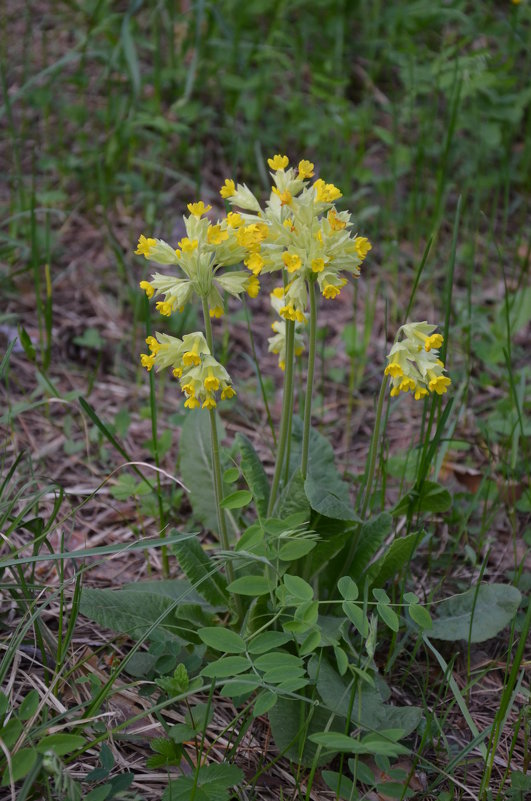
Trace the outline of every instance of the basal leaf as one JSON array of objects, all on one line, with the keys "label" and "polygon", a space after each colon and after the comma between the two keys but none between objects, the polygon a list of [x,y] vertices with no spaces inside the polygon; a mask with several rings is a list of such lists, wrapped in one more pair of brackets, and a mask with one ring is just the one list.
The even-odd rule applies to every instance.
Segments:
[{"label": "basal leaf", "polygon": [[[214,532],[218,532],[218,522],[212,465],[210,419],[205,410],[191,410],[185,417],[182,427],[179,444],[179,454],[181,477],[183,482],[190,490],[190,499],[195,517],[203,523],[206,528]],[[222,425],[218,419],[218,428]],[[227,494],[226,486],[223,494]]]},{"label": "basal leaf", "polygon": [[258,513],[261,518],[267,516],[267,508],[269,500],[270,489],[268,479],[261,461],[249,439],[242,434],[238,433],[235,440],[241,456],[241,470],[246,482],[254,497]]},{"label": "basal leaf", "polygon": [[399,573],[409,562],[418,546],[422,540],[422,533],[415,532],[403,537],[399,537],[394,540],[387,551],[384,556],[377,560],[370,568],[367,574],[368,579],[370,583],[380,587],[390,579],[396,577]]},{"label": "basal leaf", "polygon": [[224,607],[227,603],[226,581],[213,562],[204,550],[196,537],[172,545],[172,551],[177,558],[182,569],[196,590],[214,607]]},{"label": "basal leaf", "polygon": [[472,588],[464,593],[447,599],[436,605],[437,616],[429,633],[432,638],[452,641],[459,640],[469,640],[473,643],[482,642],[495,636],[512,621],[521,601],[521,593],[513,586],[501,584],[483,584],[478,588]]},{"label": "basal leaf", "polygon": [[451,507],[452,501],[451,494],[446,489],[436,482],[426,480],[421,485],[420,490],[415,488],[405,495],[393,509],[393,514],[396,515],[406,514],[412,510],[417,513],[439,513],[447,511]]},{"label": "basal leaf", "polygon": [[177,607],[172,599],[154,592],[143,591],[139,589],[125,589],[119,590],[83,588],[80,603],[80,613],[104,627],[116,631],[129,634],[133,639],[141,640],[148,636],[148,632],[155,624],[159,631],[163,630],[168,637],[178,637],[177,627],[174,623],[172,611]]},{"label": "basal leaf", "polygon": [[359,532],[357,545],[352,565],[349,574],[356,582],[363,576],[364,570],[369,563],[371,559],[378,551],[384,542],[390,536],[392,529],[392,518],[390,514],[383,512],[362,524]]}]

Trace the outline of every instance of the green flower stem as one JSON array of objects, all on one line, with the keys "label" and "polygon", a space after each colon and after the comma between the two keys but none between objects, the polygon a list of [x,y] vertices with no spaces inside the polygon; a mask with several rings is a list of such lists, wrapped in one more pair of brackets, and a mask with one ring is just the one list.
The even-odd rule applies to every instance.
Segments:
[{"label": "green flower stem", "polygon": [[[219,530],[219,536],[223,549],[228,552],[230,549],[225,512],[221,505],[223,498],[223,488],[220,457],[219,450],[219,442],[217,430],[216,411],[211,409],[209,411],[211,430],[212,463],[214,482],[215,497],[217,510]],[[202,303],[206,337],[207,343],[212,355],[214,355],[212,329],[207,300],[203,298]],[[231,561],[227,561],[226,566],[227,578],[231,583],[234,579]]]},{"label": "green flower stem", "polygon": [[317,303],[314,280],[308,280],[308,286],[310,309],[309,346],[306,391],[304,409],[303,438],[302,447],[302,459],[301,468],[303,479],[306,479],[308,467],[309,445],[311,429],[311,407],[312,403],[316,348],[317,328]]},{"label": "green flower stem", "polygon": [[292,411],[293,380],[294,364],[294,339],[295,323],[292,321],[286,321],[286,348],[285,371],[284,390],[280,429],[278,440],[277,455],[267,514],[271,516],[277,497],[278,489],[284,461]]},{"label": "green flower stem", "polygon": [[384,374],[381,386],[377,405],[376,416],[369,454],[369,464],[361,514],[361,518],[364,519],[366,514],[371,494],[374,477],[378,449],[380,428],[384,402],[388,384],[388,376]]}]

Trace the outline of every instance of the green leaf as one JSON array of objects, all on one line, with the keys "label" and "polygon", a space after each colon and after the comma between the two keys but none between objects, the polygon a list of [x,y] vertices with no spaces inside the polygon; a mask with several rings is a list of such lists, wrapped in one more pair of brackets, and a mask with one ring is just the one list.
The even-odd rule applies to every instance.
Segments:
[{"label": "green leaf", "polygon": [[127,633],[136,640],[142,640],[147,636],[147,632],[156,624],[156,628],[165,632],[168,637],[178,637],[177,630],[172,612],[177,608],[175,602],[171,599],[155,592],[142,590],[141,583],[137,589],[125,589],[119,590],[83,588],[80,603],[80,613],[104,627],[116,631]]},{"label": "green leaf", "polygon": [[278,695],[272,691],[264,690],[256,697],[253,708],[253,717],[258,717],[271,710],[278,700]]},{"label": "green leaf", "polygon": [[112,786],[109,782],[105,784],[95,788],[88,793],[84,798],[84,801],[104,801],[108,798],[112,791]]},{"label": "green leaf", "polygon": [[266,631],[254,637],[248,645],[247,649],[249,654],[259,654],[268,652],[294,639],[288,634],[282,632],[270,631]]},{"label": "green leaf", "polygon": [[239,469],[235,467],[231,467],[224,471],[223,476],[223,480],[227,483],[231,484],[238,480],[240,473]]},{"label": "green leaf", "polygon": [[264,576],[260,575],[252,575],[248,576],[245,576],[235,579],[227,588],[229,592],[242,595],[251,596],[259,596],[264,595],[270,592],[272,588],[270,581]]},{"label": "green leaf", "polygon": [[426,480],[422,484],[420,490],[415,488],[405,495],[393,509],[393,514],[398,515],[407,514],[412,510],[417,513],[441,513],[449,510],[452,504],[452,498],[450,493],[446,489],[436,482]]},{"label": "green leaf", "polygon": [[321,634],[319,629],[315,629],[306,636],[299,649],[300,656],[305,656],[314,651],[320,645],[321,641]]},{"label": "green leaf", "polygon": [[201,671],[201,675],[211,678],[225,678],[242,673],[250,668],[249,661],[244,657],[232,656],[230,657],[223,657],[209,664]]},{"label": "green leaf", "polygon": [[11,773],[7,765],[2,776],[2,786],[9,786],[11,779],[14,783],[25,777],[32,769],[38,757],[37,751],[32,748],[22,748],[11,756]]},{"label": "green leaf", "polygon": [[36,352],[31,339],[25,328],[21,325],[19,325],[18,330],[20,342],[29,361],[34,362],[36,361]]},{"label": "green leaf", "polygon": [[367,637],[369,633],[368,621],[362,607],[359,606],[351,602],[345,601],[342,605],[343,611],[349,619],[358,630],[363,637]]},{"label": "green leaf", "polygon": [[321,775],[322,779],[332,792],[337,793],[340,798],[349,801],[359,798],[359,796],[351,779],[334,771],[322,770]]},{"label": "green leaf", "polygon": [[[218,519],[215,499],[214,480],[212,468],[211,435],[209,415],[203,410],[191,410],[186,416],[182,426],[179,444],[181,478],[183,482],[190,490],[190,499],[195,517],[202,522],[207,529],[218,533]],[[218,426],[221,427],[221,421],[218,419]],[[227,494],[225,486],[223,496]],[[219,437],[223,436],[222,429]]]},{"label": "green leaf", "polygon": [[282,650],[278,650],[258,656],[254,661],[255,667],[260,670],[265,671],[280,669],[287,671],[295,670],[303,667],[303,662],[301,658]]},{"label": "green leaf", "polygon": [[412,620],[422,629],[433,629],[433,622],[430,613],[425,607],[416,603],[410,605],[408,608],[409,614]]},{"label": "green leaf", "polygon": [[288,482],[275,506],[275,514],[280,518],[286,518],[293,514],[299,513],[303,514],[306,519],[310,519],[311,508],[305,492],[304,481],[300,469],[293,473]]},{"label": "green leaf", "polygon": [[9,750],[11,749],[17,741],[23,730],[22,722],[15,718],[11,718],[0,730],[0,737]]},{"label": "green leaf", "polygon": [[252,493],[255,500],[257,510],[260,517],[266,517],[270,491],[268,479],[261,461],[258,456],[250,440],[239,432],[236,437],[235,442],[240,451],[241,459],[241,470],[247,484]]},{"label": "green leaf", "polygon": [[199,630],[198,634],[203,643],[212,649],[226,653],[244,653],[246,648],[244,639],[238,634],[229,629],[225,629],[221,627],[207,627]]},{"label": "green leaf", "polygon": [[391,607],[384,603],[379,602],[377,605],[377,611],[379,615],[384,622],[392,631],[397,632],[399,628],[399,619],[397,615]]},{"label": "green leaf", "polygon": [[[358,519],[351,502],[349,485],[343,481],[335,465],[334,452],[332,447],[328,440],[312,428],[310,434],[308,472],[304,487],[305,492],[312,509],[324,516],[335,519],[352,521]],[[290,473],[292,474],[299,468],[302,452],[303,426],[301,419],[295,415],[292,419],[292,440],[290,454]]]},{"label": "green leaf", "polygon": [[39,703],[39,695],[37,691],[32,689],[25,697],[17,710],[17,716],[20,720],[25,721],[32,717],[36,713]]},{"label": "green leaf", "polygon": [[344,576],[339,579],[338,584],[338,589],[341,595],[345,600],[355,602],[359,595],[359,591],[357,586],[355,582],[348,576]]},{"label": "green leaf", "polygon": [[281,561],[293,561],[302,558],[315,548],[317,543],[313,540],[298,538],[289,540],[279,548],[278,557]]},{"label": "green leaf", "polygon": [[339,732],[329,731],[325,731],[311,734],[309,740],[324,747],[327,751],[351,753],[371,753],[362,747],[360,742],[355,740],[347,735]]},{"label": "green leaf", "polygon": [[400,571],[409,563],[416,549],[422,540],[422,534],[415,532],[403,537],[399,537],[393,541],[385,555],[379,559],[372,565],[367,574],[370,583],[380,587],[390,579],[397,576]]},{"label": "green leaf", "polygon": [[314,594],[312,586],[303,579],[297,576],[293,576],[289,574],[284,574],[283,579],[284,585],[288,591],[289,595],[298,600],[307,601],[312,600]]},{"label": "green leaf", "polygon": [[252,493],[248,490],[238,490],[224,497],[220,504],[224,509],[238,509],[242,508],[250,503],[253,497]]},{"label": "green leaf", "polygon": [[257,688],[262,686],[264,682],[253,673],[247,674],[240,674],[237,678],[230,680],[223,685],[220,692],[225,697],[242,699],[243,698],[248,698]]},{"label": "green leaf", "polygon": [[[281,702],[276,704],[268,713],[271,729],[275,743],[280,751],[291,760],[306,767],[312,766],[318,748],[307,736],[313,732],[322,730],[328,723],[330,715],[329,711],[319,706],[313,706],[307,701],[283,698]],[[317,761],[317,765],[321,765],[329,761],[326,756],[321,755]]]},{"label": "green leaf", "polygon": [[356,581],[361,579],[367,566],[371,560],[391,533],[393,520],[390,514],[384,512],[362,524],[360,529],[356,551],[350,572],[351,577]]},{"label": "green leaf", "polygon": [[49,749],[59,756],[65,756],[83,747],[86,741],[85,738],[79,735],[64,733],[57,733],[46,736],[40,740],[36,747],[38,753],[44,753]]},{"label": "green leaf", "polygon": [[431,638],[453,641],[458,640],[465,640],[473,643],[482,642],[496,636],[514,618],[521,601],[521,593],[513,586],[501,584],[483,584],[477,588],[473,588],[460,595],[449,598],[436,605],[437,613],[430,634]]},{"label": "green leaf", "polygon": [[226,607],[228,598],[225,578],[218,570],[215,564],[203,549],[198,539],[194,536],[173,545],[171,549],[185,574],[200,595],[204,597],[214,607]]},{"label": "green leaf", "polygon": [[162,801],[189,801],[193,797],[195,801],[227,801],[227,792],[231,786],[240,784],[244,777],[243,772],[234,765],[221,764],[217,765],[200,766],[197,776],[183,776],[175,780],[170,781],[162,797]]}]

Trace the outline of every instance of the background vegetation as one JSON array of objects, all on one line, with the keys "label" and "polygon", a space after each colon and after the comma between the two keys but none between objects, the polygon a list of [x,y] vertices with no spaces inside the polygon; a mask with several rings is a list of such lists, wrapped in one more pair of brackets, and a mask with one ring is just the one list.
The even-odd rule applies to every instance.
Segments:
[{"label": "background vegetation", "polygon": [[[39,754],[14,791],[6,765],[2,793],[19,799],[85,797],[161,798],[176,752],[145,763],[161,713],[151,711],[153,687],[114,682],[114,667],[130,649],[130,641],[96,628],[77,613],[80,585],[106,587],[161,575],[160,550],[133,548],[139,536],[157,537],[170,526],[186,532],[199,530],[185,494],[174,481],[182,405],[164,379],[148,382],[136,363],[142,340],[159,322],[137,287],[146,270],[131,253],[141,231],[175,241],[186,202],[201,198],[222,212],[218,189],[227,176],[247,181],[258,195],[268,184],[266,157],[278,152],[314,161],[322,177],[339,185],[361,231],[374,243],[361,279],[322,326],[314,424],[332,439],[337,462],[356,493],[361,484],[385,353],[404,317],[426,247],[430,245],[411,317],[451,323],[447,354],[455,401],[435,469],[453,496],[451,508],[429,520],[429,540],[410,566],[407,582],[424,600],[460,592],[479,581],[511,583],[525,594],[530,586],[529,373],[531,144],[531,7],[525,2],[369,3],[328,0],[120,3],[103,0],[60,2],[6,0],[0,21],[1,109],[0,247],[3,426],[0,514],[2,538],[2,737],[4,755],[33,745]],[[427,726],[414,747],[427,761],[407,764],[418,798],[523,798],[529,790],[529,707],[524,672],[531,655],[514,656],[527,620],[525,598],[512,628],[480,649],[469,642],[447,647],[442,664],[413,646],[385,642],[378,659],[396,701],[423,704]],[[239,798],[336,797],[267,752],[267,728],[259,719],[234,742],[219,735],[233,713],[219,708],[210,731],[212,762],[238,751],[249,781]],[[246,314],[230,309],[222,325],[225,361],[238,381],[239,399],[225,418],[228,435],[243,430],[269,462],[267,413],[250,348]],[[380,459],[381,499],[396,500],[415,478],[417,448],[424,439],[417,411],[405,402],[393,406]],[[254,342],[269,408],[279,409],[277,360],[267,354],[268,305],[265,294],[253,307]],[[494,723],[487,755],[475,753],[469,717],[481,728]],[[162,652],[157,676],[173,675],[176,654]],[[194,314],[170,321],[176,336],[195,327]],[[167,706],[165,722],[183,722],[182,709]],[[165,471],[159,474],[124,462],[146,462]],[[60,557],[77,548],[77,559]]]}]

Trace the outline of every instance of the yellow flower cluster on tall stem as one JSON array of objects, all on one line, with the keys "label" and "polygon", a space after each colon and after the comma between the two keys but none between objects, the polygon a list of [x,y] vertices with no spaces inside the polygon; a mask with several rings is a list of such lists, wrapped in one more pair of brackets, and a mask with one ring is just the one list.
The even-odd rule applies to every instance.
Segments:
[{"label": "yellow flower cluster on tall stem", "polygon": [[[289,167],[289,158],[279,153],[268,160],[272,182],[271,193],[263,206],[247,186],[227,179],[221,190],[222,197],[239,210],[249,239],[255,238],[245,265],[255,275],[277,272],[283,273],[282,297],[283,303],[277,311],[286,322],[284,331],[278,326],[273,348],[281,350],[285,358],[281,359],[286,371],[284,394],[290,392],[292,387],[293,349],[287,347],[294,334],[288,323],[309,323],[308,366],[305,400],[301,467],[303,478],[307,476],[317,324],[317,288],[325,300],[335,300],[347,282],[347,275],[358,278],[362,263],[372,246],[367,238],[354,232],[349,211],[338,211],[334,203],[342,197],[340,189],[320,178],[312,181],[315,176],[314,163],[302,159],[296,167]],[[270,512],[275,502],[284,455],[279,446],[271,494]],[[283,444],[291,413],[291,397],[284,406],[279,442]]]}]

